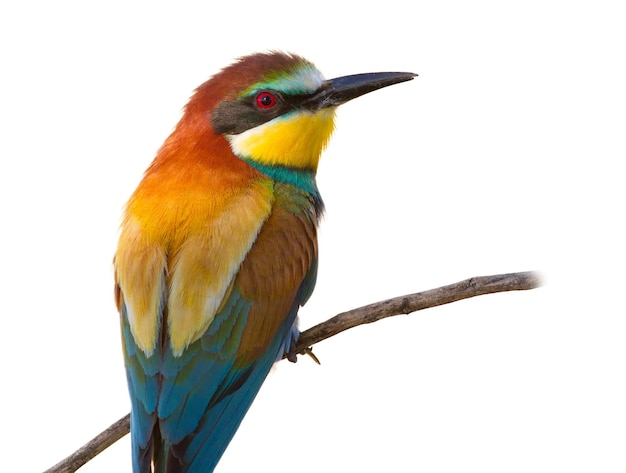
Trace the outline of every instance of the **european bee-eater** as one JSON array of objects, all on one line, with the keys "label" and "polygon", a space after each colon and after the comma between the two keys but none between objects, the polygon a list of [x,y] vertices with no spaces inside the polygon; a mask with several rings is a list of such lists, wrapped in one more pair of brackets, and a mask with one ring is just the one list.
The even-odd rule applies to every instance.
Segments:
[{"label": "european bee-eater", "polygon": [[412,79],[416,74],[399,72],[359,74],[326,81],[312,63],[296,55],[273,52],[246,56],[212,77],[195,91],[175,129],[165,141],[126,206],[115,262],[116,303],[120,313],[125,363],[131,401],[132,462],[134,472],[212,472],[258,392],[273,363],[286,353],[295,358],[296,314],[310,296],[316,280],[318,254],[316,228],[324,207],[314,178],[320,156],[333,131],[335,109],[340,104],[377,89]]}]

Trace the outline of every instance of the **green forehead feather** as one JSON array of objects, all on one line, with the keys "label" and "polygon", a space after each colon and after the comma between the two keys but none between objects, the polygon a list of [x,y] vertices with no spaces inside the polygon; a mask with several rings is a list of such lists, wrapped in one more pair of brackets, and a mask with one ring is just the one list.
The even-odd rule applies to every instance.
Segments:
[{"label": "green forehead feather", "polygon": [[320,71],[312,64],[307,62],[303,62],[288,70],[271,70],[258,82],[254,84],[242,92],[238,97],[248,96],[254,94],[259,91],[268,89],[275,90],[290,95],[306,94],[314,92],[320,87],[324,80],[324,78]]}]

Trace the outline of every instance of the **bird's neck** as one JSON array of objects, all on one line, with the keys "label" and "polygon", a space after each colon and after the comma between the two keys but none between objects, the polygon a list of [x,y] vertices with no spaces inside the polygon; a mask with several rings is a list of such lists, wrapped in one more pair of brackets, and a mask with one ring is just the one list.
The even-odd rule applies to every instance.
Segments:
[{"label": "bird's neck", "polygon": [[262,164],[252,159],[246,158],[242,159],[251,166],[270,178],[275,181],[295,186],[305,191],[318,200],[320,196],[315,177],[315,171],[308,169],[291,168],[286,166]]}]

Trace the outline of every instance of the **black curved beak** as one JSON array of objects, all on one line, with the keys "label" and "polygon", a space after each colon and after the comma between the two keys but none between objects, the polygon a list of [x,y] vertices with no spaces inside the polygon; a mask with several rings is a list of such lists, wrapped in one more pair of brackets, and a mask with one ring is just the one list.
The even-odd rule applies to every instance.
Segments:
[{"label": "black curved beak", "polygon": [[322,85],[319,90],[305,100],[301,105],[312,110],[319,110],[325,108],[337,106],[360,96],[379,89],[385,87],[407,81],[412,80],[417,74],[406,72],[381,72],[379,73],[368,73],[345,76],[325,81]]}]

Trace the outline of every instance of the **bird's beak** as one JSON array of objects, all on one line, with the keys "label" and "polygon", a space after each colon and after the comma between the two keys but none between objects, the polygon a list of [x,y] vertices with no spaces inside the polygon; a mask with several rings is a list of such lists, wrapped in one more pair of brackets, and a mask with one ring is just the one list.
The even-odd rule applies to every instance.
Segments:
[{"label": "bird's beak", "polygon": [[317,92],[311,95],[302,105],[312,110],[319,110],[325,108],[337,106],[360,96],[384,87],[411,80],[418,75],[417,74],[406,72],[381,72],[379,73],[368,73],[345,76],[325,81]]}]

